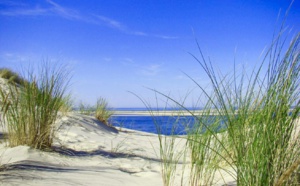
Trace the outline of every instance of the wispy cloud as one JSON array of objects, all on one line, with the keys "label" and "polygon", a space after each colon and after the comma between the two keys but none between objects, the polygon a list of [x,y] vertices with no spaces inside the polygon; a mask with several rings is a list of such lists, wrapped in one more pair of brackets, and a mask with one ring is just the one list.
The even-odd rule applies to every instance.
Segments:
[{"label": "wispy cloud", "polygon": [[44,57],[41,53],[41,55],[34,53],[25,53],[13,52],[9,52],[5,51],[7,52],[1,52],[0,55],[0,66],[8,66],[6,67],[13,66],[20,67],[21,64],[21,68],[23,64],[25,64],[31,66],[31,65],[38,64],[45,61],[46,62],[63,63],[67,64],[71,69],[74,65],[75,67],[78,62],[79,64],[79,60],[71,58],[63,58],[60,56],[52,56]]},{"label": "wispy cloud", "polygon": [[27,4],[23,3],[10,0],[2,0],[1,2],[0,0],[0,5],[9,6],[24,6]]},{"label": "wispy cloud", "polygon": [[0,59],[1,63],[0,64],[3,62],[7,65],[16,64],[20,64],[25,63],[32,62],[40,60],[40,57],[34,54],[30,53],[23,53],[7,52],[3,52],[1,53],[0,54]]},{"label": "wispy cloud", "polygon": [[67,19],[76,20],[84,20],[84,18],[76,11],[72,9],[65,8],[54,2],[50,0],[47,0],[47,2],[51,5],[53,6],[49,9],[54,13],[55,13],[55,14]]},{"label": "wispy cloud", "polygon": [[7,0],[0,3],[8,8],[4,10],[0,10],[0,15],[5,16],[58,16],[68,20],[79,21],[91,24],[103,25],[110,28],[115,29],[125,34],[134,35],[144,37],[151,37],[163,39],[177,39],[178,37],[156,34],[151,34],[146,32],[135,30],[129,29],[126,25],[115,19],[101,15],[91,14],[83,14],[76,10],[69,8],[67,8],[57,3],[52,0],[45,0],[46,4],[33,6],[29,6],[28,4],[20,3],[16,3],[12,1]]},{"label": "wispy cloud", "polygon": [[177,36],[173,36],[161,35],[153,35],[153,37],[164,39],[178,39],[178,37]]},{"label": "wispy cloud", "polygon": [[150,35],[144,32],[138,31],[134,31],[132,32],[131,33],[131,34],[139,36],[148,36]]},{"label": "wispy cloud", "polygon": [[9,16],[52,16],[54,15],[59,16],[66,19],[75,20],[79,20],[83,21],[84,19],[85,18],[76,11],[72,9],[65,8],[63,7],[51,0],[46,0],[46,4],[40,5],[30,6],[29,4],[19,3],[15,3],[11,1],[8,1],[2,2],[2,5],[6,6],[6,9],[0,11],[0,15]]},{"label": "wispy cloud", "polygon": [[155,63],[147,64],[147,65],[137,62],[133,59],[129,57],[125,57],[125,58],[120,59],[120,63],[125,67],[123,68],[128,68],[132,70],[132,72],[136,73],[137,75],[146,76],[155,76],[162,72],[164,64],[162,62],[161,64]]},{"label": "wispy cloud", "polygon": [[0,6],[1,5],[6,8],[0,10],[0,15],[9,16],[36,16],[45,15],[49,13],[49,9],[40,7],[40,6],[29,7],[28,4],[7,0],[5,0],[0,2]]},{"label": "wispy cloud", "polygon": [[121,63],[124,65],[134,65],[135,63],[133,59],[131,58],[126,57],[128,58],[123,58]]},{"label": "wispy cloud", "polygon": [[145,32],[133,30],[129,29],[126,25],[118,21],[111,18],[106,17],[101,15],[93,15],[99,20],[96,22],[101,23],[102,23],[114,29],[116,29],[124,33],[132,35],[147,37],[152,37],[164,39],[178,39],[178,37],[164,35],[150,34]]},{"label": "wispy cloud", "polygon": [[161,70],[162,72],[162,65],[160,64],[153,64],[146,66],[141,69],[141,73],[144,75],[149,76],[153,76],[157,75]]},{"label": "wispy cloud", "polygon": [[103,16],[99,15],[95,15],[95,17],[101,22],[106,24],[104,25],[106,25],[113,28],[124,31],[126,30],[126,27],[121,23],[120,22],[110,18]]},{"label": "wispy cloud", "polygon": [[15,10],[1,11],[0,13],[1,15],[10,16],[32,16],[45,15],[49,13],[50,12],[46,9],[45,9],[38,7],[34,7],[36,8],[28,9],[19,9]]}]

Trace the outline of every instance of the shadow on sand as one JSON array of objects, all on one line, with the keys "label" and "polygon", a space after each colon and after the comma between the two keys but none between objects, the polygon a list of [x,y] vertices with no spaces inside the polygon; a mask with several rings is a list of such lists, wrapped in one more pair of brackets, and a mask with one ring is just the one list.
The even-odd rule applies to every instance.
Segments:
[{"label": "shadow on sand", "polygon": [[99,149],[100,150],[88,151],[77,151],[73,149],[61,147],[52,147],[53,151],[58,153],[62,155],[76,157],[96,156],[102,156],[108,158],[140,158],[153,161],[160,162],[160,159],[152,158],[151,158],[144,156],[134,154],[118,152],[109,152]]}]

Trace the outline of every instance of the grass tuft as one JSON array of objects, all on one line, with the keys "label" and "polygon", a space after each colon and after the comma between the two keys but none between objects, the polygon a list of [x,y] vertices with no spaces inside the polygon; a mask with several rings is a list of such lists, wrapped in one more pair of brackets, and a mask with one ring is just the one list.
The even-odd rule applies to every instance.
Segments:
[{"label": "grass tuft", "polygon": [[[237,185],[299,185],[300,134],[294,130],[299,125],[300,103],[300,33],[291,41],[286,52],[283,52],[284,42],[281,42],[282,33],[274,40],[264,59],[257,69],[248,74],[244,70],[240,73],[234,68],[233,74],[216,73],[211,61],[205,58],[197,41],[200,57],[191,54],[208,76],[213,91],[209,92],[191,77],[191,79],[202,92],[203,100],[208,100],[201,116],[196,115],[182,104],[167,95],[154,90],[155,93],[163,96],[177,104],[180,108],[188,112],[197,119],[195,126],[187,135],[187,149],[190,155],[190,172],[189,185],[213,185],[216,172],[224,171],[236,180]],[[175,153],[174,142],[171,141],[161,146],[161,150],[170,149],[167,154]],[[164,156],[167,153],[161,153],[164,163],[170,164]],[[163,165],[166,172],[169,165]],[[166,173],[164,180],[170,179]],[[221,122],[224,128],[219,130]],[[164,143],[160,138],[160,144]],[[170,185],[167,181],[164,185]],[[266,71],[262,70],[267,67]]]},{"label": "grass tuft", "polygon": [[95,108],[82,102],[80,102],[79,105],[79,110],[80,114],[89,115],[91,115],[95,110]]},{"label": "grass tuft", "polygon": [[3,102],[2,107],[6,109],[6,113],[3,121],[5,121],[8,133],[8,138],[9,146],[27,145],[39,149],[46,149],[51,148],[53,142],[53,138],[55,134],[55,128],[54,124],[58,116],[58,112],[62,107],[64,103],[63,100],[68,84],[69,80],[67,71],[61,66],[52,66],[48,63],[44,63],[40,66],[38,74],[32,70],[28,70],[26,73],[26,77],[28,83],[23,84],[20,88],[15,85],[10,86],[8,93],[6,93],[1,89],[0,91]]},{"label": "grass tuft", "polygon": [[67,115],[69,111],[70,113],[73,109],[74,102],[73,102],[71,94],[68,95],[63,97],[61,101],[62,101],[62,105],[59,110],[63,115]]},{"label": "grass tuft", "polygon": [[108,120],[113,114],[114,112],[110,110],[109,111],[108,102],[103,98],[99,98],[97,101],[95,108],[95,115],[96,119],[97,119],[103,123],[109,126],[111,126],[111,125]]},{"label": "grass tuft", "polygon": [[96,104],[92,106],[85,104],[82,102],[80,102],[79,107],[79,112],[82,114],[86,115],[90,115],[94,114],[95,118],[101,122],[109,126],[113,126],[111,125],[113,124],[109,123],[109,118],[115,113],[109,108],[108,103],[105,98],[100,97],[99,99],[98,97]]},{"label": "grass tuft", "polygon": [[2,78],[8,80],[8,83],[11,83],[19,85],[25,85],[23,84],[28,83],[28,81],[27,81],[23,78],[17,73],[11,70],[12,69],[4,68],[0,68],[0,78]]}]

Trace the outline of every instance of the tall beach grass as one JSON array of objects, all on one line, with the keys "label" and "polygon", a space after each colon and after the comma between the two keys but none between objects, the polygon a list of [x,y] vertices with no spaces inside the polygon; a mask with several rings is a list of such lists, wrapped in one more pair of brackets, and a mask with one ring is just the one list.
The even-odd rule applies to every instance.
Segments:
[{"label": "tall beach grass", "polygon": [[[205,58],[197,41],[200,57],[191,54],[209,78],[212,92],[208,91],[195,80],[190,78],[204,94],[203,100],[207,100],[202,116],[196,115],[182,104],[169,96],[156,91],[155,92],[162,95],[173,102],[196,118],[196,128],[190,131],[186,137],[187,143],[186,149],[190,157],[190,170],[189,185],[215,185],[215,174],[221,170],[232,176],[236,181],[237,185],[299,185],[300,175],[300,137],[299,132],[295,132],[296,128],[299,123],[300,99],[300,50],[299,46],[300,38],[300,32],[294,37],[285,52],[283,51],[282,32],[273,41],[261,64],[249,74],[243,69],[239,73],[235,65],[233,73],[224,75],[216,71],[210,60]],[[208,116],[212,113],[216,116],[214,121],[207,121]],[[221,122],[224,126],[224,130],[217,130]],[[169,148],[174,148],[174,142],[169,142]],[[264,71],[264,67],[268,68]]]},{"label": "tall beach grass", "polygon": [[8,141],[9,146],[27,145],[39,149],[46,149],[51,147],[56,130],[54,125],[58,115],[58,112],[64,104],[64,96],[68,87],[69,80],[70,80],[68,72],[65,67],[57,65],[50,66],[50,63],[44,63],[39,67],[38,72],[32,69],[26,70],[23,79],[26,79],[26,83],[21,84],[21,87],[16,84],[11,85],[7,94],[3,89],[0,90],[2,101],[2,107],[7,109],[3,119],[6,125]]},{"label": "tall beach grass", "polygon": [[7,80],[9,82],[7,83],[13,84],[22,85],[26,83],[28,83],[28,81],[27,81],[18,74],[12,71],[11,69],[7,68],[0,68],[0,77]]},{"label": "tall beach grass", "polygon": [[[160,110],[153,109],[152,105],[144,99],[138,95],[132,92],[130,92],[138,98],[144,105],[149,113],[152,117],[157,131],[159,143],[159,152],[157,153],[154,146],[153,147],[157,156],[160,160],[162,177],[163,183],[164,186],[170,186],[175,184],[175,178],[178,177],[178,165],[182,163],[182,169],[184,171],[184,166],[186,155],[186,148],[177,148],[180,146],[186,146],[185,140],[180,137],[176,135],[172,135],[178,126],[178,120],[175,120],[175,123],[169,123],[170,127],[170,131],[171,135],[167,136],[162,134],[164,130],[160,124],[160,119],[154,116],[159,115]],[[181,178],[180,180],[182,186],[183,184],[183,177],[185,176],[185,172],[183,171],[181,173]],[[170,106],[167,100],[165,103],[165,109],[170,108]],[[156,94],[156,99],[157,107],[158,109],[158,98]],[[180,114],[174,115],[174,117],[180,118]],[[156,92],[155,90],[152,91]]]}]

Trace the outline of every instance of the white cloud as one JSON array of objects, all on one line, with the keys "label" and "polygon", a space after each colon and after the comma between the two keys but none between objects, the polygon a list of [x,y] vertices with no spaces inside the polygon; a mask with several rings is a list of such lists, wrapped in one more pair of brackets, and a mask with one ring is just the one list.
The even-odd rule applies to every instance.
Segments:
[{"label": "white cloud", "polygon": [[99,15],[95,15],[95,16],[99,21],[104,23],[108,26],[119,30],[123,31],[125,30],[125,26],[121,23],[113,19],[103,16]]},{"label": "white cloud", "polygon": [[150,34],[145,32],[133,30],[129,29],[126,25],[116,20],[100,15],[93,15],[99,20],[96,22],[100,24],[103,23],[108,26],[112,28],[116,29],[124,33],[132,35],[147,37],[154,37],[164,39],[178,39],[178,37],[176,37],[164,35]]},{"label": "white cloud", "polygon": [[178,39],[178,37],[177,36],[173,36],[159,35],[153,35],[153,37],[155,37],[163,39]]},{"label": "white cloud", "polygon": [[152,64],[144,67],[142,67],[141,72],[143,75],[150,76],[154,76],[158,74],[162,69],[162,65],[158,64]]},{"label": "white cloud", "polygon": [[51,9],[50,10],[56,14],[67,19],[69,19],[74,20],[72,19],[79,20],[84,20],[84,18],[76,11],[72,9],[68,9],[63,7],[56,3],[50,0],[47,0],[48,3],[52,5]]},{"label": "white cloud", "polygon": [[31,7],[25,4],[15,3],[12,1],[5,1],[1,3],[10,8],[9,9],[0,11],[0,15],[7,16],[53,16],[53,15],[61,17],[65,19],[79,21],[91,24],[104,25],[111,28],[116,29],[123,33],[133,35],[145,37],[153,37],[163,39],[178,39],[178,37],[156,34],[152,34],[136,30],[132,30],[124,24],[117,20],[101,15],[89,14],[91,15],[84,15],[76,10],[64,7],[57,3],[52,0],[46,0],[47,4],[42,7],[39,6]]},{"label": "white cloud", "polygon": [[46,0],[47,4],[42,7],[40,6],[42,5],[37,5],[33,7],[27,4],[22,4],[12,3],[8,0],[4,5],[8,7],[6,10],[1,10],[0,14],[6,16],[45,16],[56,15],[62,17],[66,19],[75,20],[85,21],[89,22],[91,20],[85,18],[78,12],[76,10],[65,8],[51,0]]},{"label": "white cloud", "polygon": [[9,66],[12,65],[29,64],[29,65],[37,63],[45,62],[64,63],[73,66],[75,66],[79,61],[75,59],[69,58],[63,58],[60,56],[55,56],[47,57],[40,55],[32,53],[28,53],[8,52],[3,52],[1,53],[0,54],[0,65],[2,65],[2,63]]},{"label": "white cloud", "polygon": [[36,8],[34,9],[29,9],[25,10],[27,9],[21,10],[23,9],[18,10],[8,11],[0,12],[1,15],[10,16],[32,16],[43,15],[47,13],[47,10],[46,9]]},{"label": "white cloud", "polygon": [[150,35],[144,32],[136,31],[133,32],[131,32],[131,34],[139,36],[148,36]]},{"label": "white cloud", "polygon": [[15,63],[21,63],[31,61],[37,58],[36,57],[36,56],[31,55],[33,54],[23,54],[7,52],[4,52],[0,54],[0,58],[2,62],[4,62],[8,64]]}]

